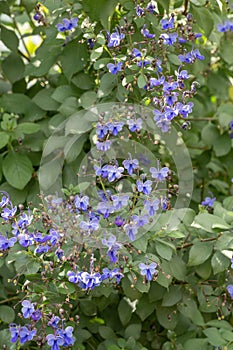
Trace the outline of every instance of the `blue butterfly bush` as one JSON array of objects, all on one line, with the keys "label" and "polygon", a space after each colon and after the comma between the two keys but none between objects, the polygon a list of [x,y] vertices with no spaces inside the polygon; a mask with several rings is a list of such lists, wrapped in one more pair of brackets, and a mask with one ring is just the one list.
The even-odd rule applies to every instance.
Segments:
[{"label": "blue butterfly bush", "polygon": [[[152,166],[145,155],[126,154],[124,159],[104,160],[104,155],[113,148],[114,138],[120,138],[126,134],[139,139],[145,128],[145,122],[141,116],[134,113],[133,117],[122,116],[106,120],[102,117],[94,126],[96,141],[95,145],[99,155],[95,160],[92,171],[95,175],[98,187],[98,203],[93,203],[91,197],[81,192],[65,200],[52,196],[46,198],[49,218],[46,222],[40,210],[26,211],[18,210],[7,193],[2,193],[0,205],[2,219],[8,227],[8,232],[0,234],[0,249],[3,255],[7,255],[12,249],[24,249],[41,263],[40,271],[45,284],[52,275],[55,268],[63,271],[62,279],[84,295],[101,286],[112,284],[117,287],[127,272],[123,264],[134,249],[132,243],[139,238],[142,228],[146,230],[158,213],[168,209],[169,198],[158,190],[159,185],[168,183],[172,171],[169,167],[158,162]],[[190,34],[190,30],[180,30],[174,14],[160,18],[153,0],[144,4],[136,5],[134,11],[135,19],[142,19],[148,14],[159,17],[159,24],[155,34],[150,23],[143,23],[140,29],[141,41],[128,43],[127,39],[131,36],[129,25],[117,26],[105,35],[105,47],[111,61],[104,66],[103,70],[122,82],[130,75],[134,75],[135,85],[148,96],[153,113],[154,124],[164,133],[168,133],[171,129],[174,120],[182,125],[192,112],[194,104],[191,100],[196,93],[197,82],[189,83],[190,78],[188,66],[198,61],[204,60],[204,56],[196,46],[200,33]],[[61,313],[58,315],[56,307],[48,304],[28,291],[21,304],[22,325],[10,324],[11,342],[21,344],[32,341],[49,346],[53,350],[64,348],[75,348],[74,324]],[[145,254],[133,269],[138,278],[143,278],[146,284],[156,279],[160,272],[159,258],[152,259]],[[63,19],[56,25],[59,35],[63,35],[67,42],[67,36],[75,35],[77,29],[84,30],[81,21],[82,16],[77,15]],[[72,241],[53,219],[53,215],[72,221],[81,241],[76,247]],[[180,65],[178,69],[168,74],[165,57],[171,52],[175,53]],[[122,194],[117,185],[123,179],[128,179],[131,185],[131,192]],[[98,45],[97,34],[91,38],[82,37],[92,51]],[[227,21],[218,25],[218,31],[225,32],[232,29],[232,23]],[[207,197],[201,204],[205,207],[213,207],[215,199]],[[228,284],[227,291],[233,298],[233,286]],[[40,22],[41,18],[38,11],[34,16],[34,20]],[[95,241],[95,249],[88,245],[89,239]],[[127,89],[134,89],[133,85],[126,81],[125,85]],[[187,20],[190,27],[190,14]],[[30,323],[24,324],[23,319]],[[100,255],[102,262],[98,262]],[[144,170],[147,165],[148,171]]]}]

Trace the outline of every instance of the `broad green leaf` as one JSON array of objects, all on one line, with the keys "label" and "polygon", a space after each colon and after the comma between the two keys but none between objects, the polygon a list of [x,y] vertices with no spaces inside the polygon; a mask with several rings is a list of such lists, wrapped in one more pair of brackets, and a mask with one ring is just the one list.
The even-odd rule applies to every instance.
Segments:
[{"label": "broad green leaf", "polygon": [[209,145],[213,146],[214,145],[216,141],[219,137],[220,136],[219,131],[216,126],[211,123],[207,124],[206,124],[202,130],[201,134],[202,138],[202,142],[203,141],[205,145]]},{"label": "broad green leaf", "polygon": [[188,264],[189,266],[193,266],[200,265],[208,259],[212,252],[213,248],[213,243],[211,242],[204,242],[196,241],[198,242],[194,242],[194,244],[191,248],[189,254],[189,259]]},{"label": "broad green leaf", "polygon": [[175,286],[170,286],[168,290],[165,294],[162,301],[162,305],[163,307],[167,307],[172,306],[176,304],[181,300],[182,296],[182,290],[181,286],[177,286],[173,285]]},{"label": "broad green leaf", "polygon": [[154,302],[150,302],[150,300],[147,294],[144,294],[140,299],[137,304],[136,310],[136,314],[139,315],[140,319],[143,321],[153,312],[155,308],[155,304]]},{"label": "broad green leaf", "polygon": [[144,74],[140,74],[138,77],[137,82],[138,87],[141,88],[142,88],[146,85],[147,81],[146,76]]},{"label": "broad green leaf", "polygon": [[200,228],[208,232],[214,233],[216,231],[213,229],[221,229],[226,230],[230,228],[230,226],[221,218],[215,215],[210,214],[206,213],[200,213],[202,214],[198,214],[195,218],[194,221],[191,226],[196,228]]},{"label": "broad green leaf", "polygon": [[217,328],[211,327],[203,331],[203,333],[207,336],[209,343],[213,345],[213,346],[217,346],[226,345],[226,340],[222,337],[220,332]]},{"label": "broad green leaf", "polygon": [[178,310],[186,317],[187,317],[195,324],[199,326],[203,326],[205,323],[203,317],[201,313],[198,309],[195,301],[192,299],[188,297],[185,297],[182,303],[178,306]]},{"label": "broad green leaf", "polygon": [[12,53],[3,60],[2,65],[2,69],[4,74],[11,83],[14,83],[22,78],[24,73],[24,65],[22,60],[18,54],[12,52]]},{"label": "broad green leaf", "polygon": [[22,123],[18,124],[15,130],[16,132],[18,131],[23,133],[24,134],[32,134],[36,133],[40,130],[40,126],[39,124],[26,122],[27,123]]},{"label": "broad green leaf", "polygon": [[72,78],[72,83],[78,87],[79,88],[83,90],[87,90],[91,89],[94,85],[94,83],[89,75],[85,73],[80,73],[76,75]]},{"label": "broad green leaf", "polygon": [[4,132],[0,132],[0,149],[4,147],[8,144],[9,139],[9,135],[8,134]]},{"label": "broad green leaf", "polygon": [[120,302],[118,306],[118,314],[121,322],[124,327],[130,321],[132,314],[132,307],[130,303],[129,303],[127,298],[124,297]]},{"label": "broad green leaf", "polygon": [[201,338],[199,339],[191,339],[187,340],[184,344],[184,350],[198,350],[196,349],[206,350],[208,349],[207,344],[208,346],[208,342],[206,338]]},{"label": "broad green leaf", "polygon": [[97,100],[97,96],[95,92],[93,91],[90,91],[83,93],[80,98],[80,103],[83,108],[87,109],[93,105],[96,101]]},{"label": "broad green leaf", "polygon": [[100,326],[99,329],[99,333],[103,339],[112,339],[116,338],[116,336],[114,332],[110,327],[104,326]]},{"label": "broad green leaf", "polygon": [[2,41],[5,45],[7,47],[12,51],[16,53],[17,53],[18,50],[19,40],[17,36],[13,30],[10,30],[5,27],[6,26],[1,25],[1,39]]},{"label": "broad green leaf", "polygon": [[72,41],[73,42],[68,43],[60,57],[62,68],[64,73],[68,80],[70,80],[74,74],[80,72],[86,66],[88,57],[88,52],[85,44],[79,44],[75,41],[76,42]]},{"label": "broad green leaf", "polygon": [[93,62],[95,62],[100,56],[101,58],[101,56],[103,52],[103,46],[101,46],[95,49],[91,52],[90,60]]},{"label": "broad green leaf", "polygon": [[11,323],[13,322],[15,318],[15,314],[14,310],[10,307],[6,305],[0,305],[0,320],[1,320],[6,323]]},{"label": "broad green leaf", "polygon": [[220,49],[220,54],[222,58],[227,64],[232,65],[233,63],[233,54],[232,56],[233,49],[233,45],[232,40],[226,40],[224,39],[221,44]]},{"label": "broad green leaf", "polygon": [[195,6],[191,5],[191,13],[195,16],[193,17],[198,19],[197,24],[198,27],[204,30],[206,38],[207,37],[208,37],[213,29],[214,23],[211,13],[208,9],[204,7],[196,8]]},{"label": "broad green leaf", "polygon": [[174,255],[170,261],[170,269],[172,274],[177,280],[181,280],[183,281],[185,280],[186,272],[186,265],[184,261],[177,255]]},{"label": "broad green leaf", "polygon": [[57,108],[61,105],[51,97],[54,92],[54,89],[52,88],[45,88],[41,90],[33,97],[33,101],[42,109],[46,111],[50,111],[57,110]]},{"label": "broad green leaf", "polygon": [[140,338],[142,326],[139,322],[139,324],[132,324],[128,326],[125,330],[125,338],[133,337],[133,338],[137,340]]},{"label": "broad green leaf", "polygon": [[56,88],[51,95],[51,98],[60,103],[62,103],[68,98],[76,95],[72,88],[71,89],[70,85],[61,85]]},{"label": "broad green leaf", "polygon": [[166,307],[158,306],[158,308],[156,308],[156,313],[158,321],[162,327],[163,326],[165,329],[174,330],[177,324],[178,320],[178,319],[175,307]]},{"label": "broad green leaf", "polygon": [[33,169],[32,164],[30,160],[26,155],[10,152],[3,160],[3,173],[5,177],[9,184],[17,189],[23,189],[30,180],[33,172]]},{"label": "broad green leaf", "polygon": [[97,95],[100,99],[101,98],[110,94],[113,89],[117,84],[117,79],[116,75],[109,73],[105,73],[102,77],[100,82],[100,86]]},{"label": "broad green leaf", "polygon": [[80,309],[82,310],[83,314],[88,316],[92,316],[96,315],[97,311],[97,307],[95,303],[94,302],[94,301],[86,299],[82,299],[81,301],[80,299]]},{"label": "broad green leaf", "polygon": [[224,133],[224,134],[218,137],[215,141],[213,147],[217,157],[220,157],[226,155],[229,151],[230,153],[231,147],[231,140],[228,133]]},{"label": "broad green leaf", "polygon": [[213,268],[213,273],[216,274],[221,272],[226,271],[229,266],[230,262],[230,260],[224,255],[219,251],[216,251],[213,256],[211,260],[212,270]]},{"label": "broad green leaf", "polygon": [[200,7],[205,5],[206,4],[206,0],[190,0],[191,3],[196,6],[200,6]]},{"label": "broad green leaf", "polygon": [[212,321],[208,321],[207,324],[209,326],[216,327],[222,329],[226,329],[232,331],[232,325],[228,322],[224,320],[210,320]]},{"label": "broad green leaf", "polygon": [[71,138],[65,145],[64,150],[64,156],[65,160],[69,163],[75,160],[83,150],[83,147],[87,139],[87,134],[82,134],[84,135],[76,135]]}]

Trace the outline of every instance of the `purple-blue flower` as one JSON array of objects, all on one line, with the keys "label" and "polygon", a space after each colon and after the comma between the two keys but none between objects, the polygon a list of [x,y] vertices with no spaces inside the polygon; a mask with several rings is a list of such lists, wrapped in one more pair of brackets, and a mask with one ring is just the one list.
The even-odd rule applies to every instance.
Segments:
[{"label": "purple-blue flower", "polygon": [[153,275],[157,273],[156,266],[157,268],[157,263],[151,262],[153,263],[148,264],[140,263],[139,266],[142,275],[145,276],[146,280],[151,281],[153,279]]},{"label": "purple-blue flower", "polygon": [[128,203],[129,199],[129,195],[120,194],[118,195],[112,195],[111,198],[113,202],[113,204],[114,210],[118,210],[122,209],[122,207],[126,206]]},{"label": "purple-blue flower", "polygon": [[31,330],[28,328],[26,327],[31,327],[26,325],[27,326],[20,327],[19,338],[20,336],[20,343],[23,344],[27,342],[27,341],[31,341],[36,334],[37,330],[35,329]]},{"label": "purple-blue flower", "polygon": [[120,131],[122,131],[123,125],[124,127],[124,122],[111,122],[107,123],[108,128],[112,135],[117,136]]},{"label": "purple-blue flower", "polygon": [[214,203],[216,200],[215,196],[214,198],[208,197],[207,197],[200,203],[204,206],[213,207]]},{"label": "purple-blue flower", "polygon": [[121,244],[116,241],[116,237],[113,235],[111,236],[110,236],[108,240],[104,239],[102,240],[102,244],[108,247],[108,251],[107,254],[109,257],[111,262],[116,263],[118,259],[116,255],[117,251],[121,248]]},{"label": "purple-blue flower", "polygon": [[25,228],[30,225],[33,219],[33,215],[30,215],[30,210],[28,214],[24,213],[20,216],[20,220],[18,222],[18,224],[17,222],[19,228]]},{"label": "purple-blue flower", "polygon": [[58,324],[60,320],[60,317],[59,316],[55,316],[53,315],[49,321],[48,324],[49,326],[55,329],[58,327]]},{"label": "purple-blue flower", "polygon": [[105,152],[110,149],[112,143],[111,140],[107,140],[103,142],[99,142],[99,140],[96,144],[96,148],[101,151],[104,152]]},{"label": "purple-blue flower", "polygon": [[108,128],[105,124],[97,123],[96,128],[96,132],[97,136],[99,139],[103,139],[108,133]]},{"label": "purple-blue flower", "polygon": [[132,217],[131,218],[134,223],[139,227],[141,227],[149,223],[149,216],[147,215],[132,215]]},{"label": "purple-blue flower", "polygon": [[88,209],[89,205],[89,197],[87,196],[80,196],[76,195],[74,200],[74,204],[76,208],[76,209],[80,210],[85,211]]},{"label": "purple-blue flower", "polygon": [[158,181],[162,181],[168,176],[169,172],[170,171],[168,167],[164,167],[160,169],[158,166],[158,168],[152,167],[151,166],[150,170],[152,178],[154,178]]},{"label": "purple-blue flower", "polygon": [[152,181],[150,180],[148,180],[144,182],[140,180],[137,180],[136,184],[137,188],[138,191],[144,193],[145,195],[149,195],[151,193],[152,187]]},{"label": "purple-blue flower", "polygon": [[16,213],[17,209],[16,205],[15,207],[10,208],[12,209],[6,207],[6,208],[3,209],[1,215],[4,220],[8,220],[14,217]]},{"label": "purple-blue flower", "polygon": [[46,336],[47,342],[48,345],[51,346],[51,350],[60,350],[60,346],[63,346],[65,342],[63,338],[61,336],[52,334],[50,334]]},{"label": "purple-blue flower", "polygon": [[143,8],[141,8],[138,4],[135,9],[136,11],[137,16],[140,17],[144,14],[144,12]]},{"label": "purple-blue flower", "polygon": [[108,33],[107,37],[108,45],[106,46],[111,47],[116,47],[120,45],[121,39],[122,41],[125,37],[125,34],[121,33],[121,31],[117,28],[115,28],[115,30],[112,34]]},{"label": "purple-blue flower", "polygon": [[134,170],[138,169],[139,165],[139,161],[136,159],[127,159],[122,162],[122,163],[124,167],[127,171],[129,175],[132,175],[134,171]]},{"label": "purple-blue flower", "polygon": [[25,300],[22,303],[22,313],[24,318],[30,318],[34,311],[35,311],[34,304],[29,301]]},{"label": "purple-blue flower", "polygon": [[136,225],[134,224],[136,223],[132,223],[128,224],[125,224],[123,228],[124,228],[124,230],[131,241],[134,241],[136,237],[135,237],[138,231],[138,229]]},{"label": "purple-blue flower", "polygon": [[58,335],[62,337],[64,341],[64,342],[63,346],[66,347],[72,345],[73,345],[75,339],[74,338],[72,332],[73,334],[73,328],[72,326],[68,326],[64,329],[59,329],[61,328],[57,329],[57,331]]},{"label": "purple-blue flower", "polygon": [[161,38],[163,39],[163,43],[166,45],[169,45],[170,46],[174,44],[177,40],[178,35],[177,33],[173,33],[167,34],[168,33],[164,33],[160,35],[160,39]]},{"label": "purple-blue flower", "polygon": [[227,288],[227,290],[230,295],[231,299],[233,299],[233,285],[228,285]]},{"label": "purple-blue flower", "polygon": [[145,200],[144,202],[145,208],[149,215],[150,216],[154,216],[156,212],[159,208],[160,201],[157,198],[153,200]]},{"label": "purple-blue flower", "polygon": [[145,38],[149,38],[150,39],[155,37],[155,34],[150,33],[148,29],[146,28],[146,24],[144,24],[142,30],[141,28],[141,33]]},{"label": "purple-blue flower", "polygon": [[99,202],[97,206],[97,211],[98,213],[103,215],[103,216],[106,220],[109,216],[109,215],[113,213],[115,209],[114,208],[114,207],[110,201],[105,201],[103,202]]},{"label": "purple-blue flower", "polygon": [[114,64],[112,63],[107,64],[107,67],[110,73],[113,74],[117,74],[122,68],[123,63],[121,62],[119,62]]},{"label": "purple-blue flower", "polygon": [[151,1],[147,6],[146,8],[152,15],[154,11],[155,11],[156,7],[155,3],[153,2],[155,1]]},{"label": "purple-blue flower", "polygon": [[142,119],[140,118],[136,119],[133,119],[127,120],[127,124],[129,128],[130,131],[133,132],[140,131],[142,127]]},{"label": "purple-blue flower", "polygon": [[163,30],[172,29],[174,28],[174,17],[169,18],[171,19],[162,19],[160,22],[161,26]]},{"label": "purple-blue flower", "polygon": [[78,22],[78,18],[77,17],[75,18],[71,18],[70,20],[66,18],[62,19],[62,23],[58,23],[57,26],[58,31],[60,32],[64,32],[68,30],[72,30],[73,28],[77,27]]},{"label": "purple-blue flower", "polygon": [[16,237],[8,238],[2,235],[0,235],[0,250],[6,250],[14,245],[17,240],[17,238]]},{"label": "purple-blue flower", "polygon": [[92,218],[94,219],[89,219],[89,221],[81,221],[79,225],[79,227],[84,231],[88,233],[86,234],[89,234],[94,231],[98,230],[99,226],[99,220],[96,218]]}]

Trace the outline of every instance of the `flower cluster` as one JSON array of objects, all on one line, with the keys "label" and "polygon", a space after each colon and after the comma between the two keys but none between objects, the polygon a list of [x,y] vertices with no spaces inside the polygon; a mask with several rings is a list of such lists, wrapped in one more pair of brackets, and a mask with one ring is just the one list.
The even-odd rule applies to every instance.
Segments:
[{"label": "flower cluster", "polygon": [[217,26],[218,31],[224,33],[228,31],[233,31],[233,21],[231,20],[226,20],[222,23],[219,23]]}]

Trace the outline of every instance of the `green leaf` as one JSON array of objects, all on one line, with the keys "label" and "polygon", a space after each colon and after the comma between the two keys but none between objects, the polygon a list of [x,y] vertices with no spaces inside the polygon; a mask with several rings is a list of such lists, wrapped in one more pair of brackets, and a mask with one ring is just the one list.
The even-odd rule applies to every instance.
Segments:
[{"label": "green leaf", "polygon": [[118,314],[121,322],[124,327],[130,321],[132,314],[132,306],[129,302],[127,298],[124,297],[120,302],[118,306]]},{"label": "green leaf", "polygon": [[224,134],[220,136],[215,140],[214,145],[213,147],[217,157],[220,157],[226,155],[229,151],[230,153],[231,147],[231,140],[228,133],[224,133]]},{"label": "green leaf", "polygon": [[219,251],[216,251],[213,256],[211,260],[211,264],[213,269],[213,273],[216,274],[225,271],[229,267],[230,261],[228,258]]},{"label": "green leaf", "polygon": [[100,82],[100,86],[97,94],[98,98],[101,98],[110,94],[113,89],[116,85],[117,83],[117,79],[116,75],[114,75],[110,73],[105,73],[102,77]]},{"label": "green leaf", "polygon": [[199,265],[206,261],[208,259],[212,252],[213,248],[213,243],[211,242],[201,242],[197,241],[199,242],[195,242],[193,246],[191,248],[189,254],[189,258],[188,265],[190,266],[194,266]]},{"label": "green leaf", "polygon": [[144,88],[145,84],[146,86],[147,81],[146,76],[144,74],[140,74],[138,77],[137,82],[138,87],[140,88]]},{"label": "green leaf", "polygon": [[23,189],[30,180],[33,172],[33,169],[32,164],[29,158],[25,155],[24,155],[11,152],[3,159],[3,173],[5,177],[9,184],[17,189]]},{"label": "green leaf", "polygon": [[157,253],[163,258],[169,261],[170,261],[172,256],[173,250],[170,245],[170,244],[161,240],[157,239],[155,241],[156,244],[155,245]]},{"label": "green leaf", "polygon": [[27,123],[22,123],[18,124],[15,130],[16,132],[18,131],[23,133],[24,134],[32,134],[37,133],[40,129],[40,125],[35,123],[25,122]]},{"label": "green leaf", "polygon": [[220,55],[225,62],[230,65],[232,65],[233,63],[233,54],[232,56],[233,48],[233,44],[232,40],[224,40],[226,39],[222,40],[220,48]]},{"label": "green leaf", "polygon": [[95,92],[93,91],[90,91],[83,93],[80,98],[80,103],[83,108],[87,109],[93,105],[96,101],[97,100],[97,96]]},{"label": "green leaf", "polygon": [[54,89],[52,88],[45,88],[41,90],[33,97],[33,101],[42,109],[46,111],[52,111],[57,110],[57,108],[61,105],[51,97],[54,92]]},{"label": "green leaf", "polygon": [[172,307],[164,307],[160,306],[156,309],[156,313],[158,321],[165,329],[174,330],[177,324],[178,320],[177,314],[176,312],[176,308]]},{"label": "green leaf", "polygon": [[217,328],[211,327],[203,331],[203,332],[207,337],[210,344],[217,347],[217,346],[226,345],[226,340],[222,337],[220,332]]},{"label": "green leaf", "polygon": [[68,80],[70,80],[74,74],[79,72],[86,66],[88,58],[88,53],[87,48],[85,44],[79,44],[75,41],[76,42],[72,42],[68,43],[60,57],[63,73],[64,73]]},{"label": "green leaf", "polygon": [[201,6],[199,7],[204,6],[205,6],[206,2],[206,0],[190,0],[191,3],[196,6]]},{"label": "green leaf", "polygon": [[191,11],[189,11],[193,14],[194,18],[198,19],[197,24],[198,27],[204,30],[206,38],[207,37],[211,34],[211,33],[213,29],[214,23],[211,13],[208,9],[204,7],[199,8],[195,8],[197,7],[191,5]]},{"label": "green leaf", "polygon": [[200,228],[208,232],[214,233],[216,231],[213,229],[221,229],[226,230],[230,228],[230,226],[221,218],[215,215],[210,214],[206,213],[200,213],[202,214],[198,214],[195,218],[194,221],[191,226],[196,228]]},{"label": "green leaf", "polygon": [[14,31],[7,29],[5,26],[1,25],[1,39],[2,41],[5,45],[7,47],[12,51],[16,53],[17,53],[18,50],[19,40],[17,36]]},{"label": "green leaf", "polygon": [[217,111],[218,121],[219,119],[219,124],[223,127],[228,129],[229,127],[229,123],[231,122],[232,118],[232,106],[229,102],[229,104],[221,104]]},{"label": "green leaf", "polygon": [[76,95],[73,90],[70,86],[71,85],[60,85],[62,86],[58,86],[51,95],[51,98],[60,103],[62,103],[68,98]]},{"label": "green leaf", "polygon": [[116,336],[112,329],[110,327],[104,326],[100,326],[98,330],[99,330],[99,333],[103,339],[112,339],[116,338]]},{"label": "green leaf", "polygon": [[218,327],[216,328],[226,329],[232,331],[232,325],[226,321],[224,320],[210,320],[212,321],[208,321],[206,324],[209,326]]},{"label": "green leaf", "polygon": [[125,331],[125,338],[133,337],[134,339],[138,340],[140,338],[142,326],[141,324],[132,324],[128,326]]},{"label": "green leaf", "polygon": [[84,73],[80,73],[76,75],[72,78],[72,83],[75,85],[79,88],[83,90],[87,90],[92,89],[92,88],[94,85],[94,83],[89,75]]},{"label": "green leaf", "polygon": [[2,68],[3,72],[7,78],[11,83],[14,83],[22,78],[24,74],[24,65],[22,60],[18,54],[12,52],[12,53],[3,60],[2,64]]},{"label": "green leaf", "polygon": [[199,339],[191,339],[187,340],[184,344],[184,350],[198,350],[196,349],[206,350],[208,349],[207,344],[208,346],[208,342],[206,338],[201,338]]},{"label": "green leaf", "polygon": [[86,299],[82,299],[81,301],[80,299],[80,308],[84,314],[85,315],[89,316],[93,316],[96,315],[97,311],[97,307],[95,303],[94,302],[94,301]]},{"label": "green leaf", "polygon": [[103,52],[103,46],[101,46],[95,49],[91,52],[90,60],[93,62],[95,62],[100,56],[101,58],[101,56]]},{"label": "green leaf", "polygon": [[69,163],[75,160],[83,150],[83,147],[87,139],[87,134],[82,134],[84,135],[76,135],[71,138],[65,145],[64,150],[64,156],[67,162]]},{"label": "green leaf", "polygon": [[205,125],[201,132],[202,140],[203,141],[205,145],[209,145],[213,146],[215,143],[216,139],[218,139],[220,135],[219,131],[216,126],[211,123],[210,123],[206,125]]},{"label": "green leaf", "polygon": [[0,308],[0,318],[3,322],[7,323],[11,323],[13,322],[15,318],[15,314],[14,310],[10,307],[6,305],[1,305]]},{"label": "green leaf", "polygon": [[194,300],[189,298],[190,297],[185,297],[182,304],[178,306],[178,310],[186,317],[187,317],[195,324],[199,326],[203,326],[205,324],[204,321],[203,317],[201,313],[198,309],[195,301]]},{"label": "green leaf", "polygon": [[62,186],[62,178],[61,180],[62,174],[62,169],[64,161],[62,158],[55,158],[41,165],[39,171],[39,182],[41,190],[46,191],[50,191],[50,193],[55,193],[56,191],[60,191]]},{"label": "green leaf", "polygon": [[91,19],[94,21],[100,20],[101,23],[105,29],[110,30],[111,18],[114,12],[114,10],[118,2],[117,0],[108,1],[104,0],[99,0],[98,2],[91,0],[87,0],[83,3],[83,7],[85,11],[86,12],[87,12]]},{"label": "green leaf", "polygon": [[155,307],[155,303],[150,301],[148,294],[144,294],[140,299],[137,304],[136,310],[136,314],[139,315],[140,319],[143,321],[153,312],[154,312]]},{"label": "green leaf", "polygon": [[170,286],[168,291],[165,294],[162,301],[162,305],[163,307],[167,307],[172,306],[176,304],[181,300],[182,296],[182,290],[181,286],[177,286],[173,285],[175,286]]},{"label": "green leaf", "polygon": [[186,265],[184,261],[177,255],[174,255],[170,261],[170,268],[172,276],[173,276],[178,280],[184,281],[185,280],[186,272]]},{"label": "green leaf", "polygon": [[0,132],[0,149],[4,147],[8,144],[9,139],[9,135],[8,134],[4,132]]}]

